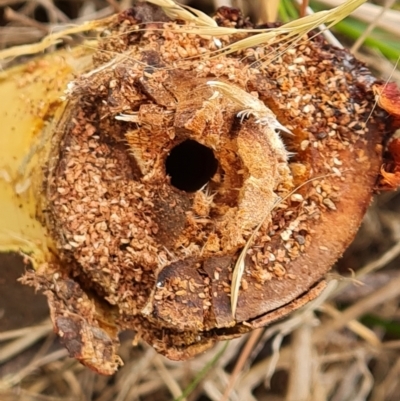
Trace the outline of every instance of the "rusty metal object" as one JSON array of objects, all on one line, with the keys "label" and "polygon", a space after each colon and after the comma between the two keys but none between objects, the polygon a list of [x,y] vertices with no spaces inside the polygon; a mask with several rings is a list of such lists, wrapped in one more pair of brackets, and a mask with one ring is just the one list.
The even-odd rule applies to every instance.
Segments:
[{"label": "rusty metal object", "polygon": [[[351,242],[368,207],[381,166],[382,140],[391,120],[377,107],[367,121],[375,102],[371,86],[375,81],[367,70],[346,51],[333,48],[319,37],[306,41],[270,62],[263,61],[275,48],[261,47],[226,56],[209,55],[220,46],[211,38],[186,33],[179,23],[160,16],[153,18],[153,6],[119,14],[102,40],[94,57],[97,69],[76,79],[69,89],[69,102],[57,130],[55,150],[48,166],[46,189],[48,202],[44,217],[58,243],[59,259],[24,278],[43,290],[49,298],[54,326],[73,357],[101,373],[111,374],[121,362],[116,353],[118,331],[132,329],[159,352],[174,360],[187,359],[212,346],[217,340],[235,337],[289,314],[317,296],[325,286],[324,276]],[[261,224],[247,252],[235,317],[230,302],[232,273],[241,251],[257,226]],[[222,25],[245,24],[237,12],[223,7],[215,19]],[[250,96],[255,106],[247,110],[240,109],[243,96]],[[233,95],[209,84],[211,80],[228,85]],[[223,47],[248,34],[223,37]],[[275,132],[279,126],[293,133]]]}]

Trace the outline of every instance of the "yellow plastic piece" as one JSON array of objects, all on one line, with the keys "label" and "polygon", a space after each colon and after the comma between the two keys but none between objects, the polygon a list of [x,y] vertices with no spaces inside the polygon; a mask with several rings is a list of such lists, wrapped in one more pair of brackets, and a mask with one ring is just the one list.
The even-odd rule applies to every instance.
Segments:
[{"label": "yellow plastic piece", "polygon": [[87,51],[81,48],[59,51],[53,54],[7,70],[0,75],[0,252],[20,251],[29,256],[35,265],[43,262],[49,259],[54,249],[54,244],[45,225],[43,208],[46,203],[43,182],[45,169],[47,165],[52,144],[54,129],[62,115],[66,102],[61,99],[68,82],[72,80],[75,74],[83,72],[91,62]]}]

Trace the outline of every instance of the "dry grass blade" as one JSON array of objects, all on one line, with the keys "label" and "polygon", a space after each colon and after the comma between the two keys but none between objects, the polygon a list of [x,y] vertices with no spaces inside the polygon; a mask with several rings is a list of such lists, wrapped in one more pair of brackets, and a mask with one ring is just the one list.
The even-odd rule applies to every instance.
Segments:
[{"label": "dry grass blade", "polygon": [[281,323],[274,325],[266,330],[261,341],[265,342],[273,337],[272,344],[272,355],[260,362],[254,365],[250,370],[237,380],[236,385],[239,395],[239,399],[246,399],[245,396],[262,381],[269,383],[270,380],[277,367],[288,367],[290,363],[291,348],[287,347],[281,350],[281,345],[284,337],[295,330],[311,318],[312,314],[308,309],[304,308],[303,310],[289,319]]},{"label": "dry grass blade", "polygon": [[123,9],[119,3],[118,4],[117,0],[107,0],[107,1],[110,5],[113,8],[114,12],[118,13],[122,11]]},{"label": "dry grass blade", "polygon": [[[303,308],[293,314],[293,316],[284,322],[277,324],[267,329],[264,334],[261,343],[266,341],[275,336],[272,345],[272,354],[268,359],[268,363],[264,364],[263,378],[268,383],[277,367],[287,363],[290,367],[288,360],[292,352],[289,346],[281,350],[281,344],[285,336],[302,326],[304,324],[311,325],[314,318],[314,311],[318,309],[329,297],[337,285],[336,280],[331,280],[321,295],[312,301]],[[251,369],[255,374],[255,378],[248,374],[244,375],[240,380],[237,386],[240,390],[240,394],[243,395],[251,390],[248,388],[253,388],[259,383],[256,378],[260,373],[257,365]]]},{"label": "dry grass blade", "polygon": [[7,7],[4,11],[4,18],[5,18],[9,21],[15,21],[30,27],[40,30],[46,34],[50,33],[49,32],[48,29],[44,24],[40,23],[33,19],[26,16],[15,11],[9,7]]},{"label": "dry grass blade", "polygon": [[185,397],[189,396],[196,387],[201,381],[218,362],[227,349],[229,345],[229,341],[226,341],[223,345],[222,343],[218,352],[212,354],[208,362],[207,362],[189,385],[184,391],[175,401],[182,401]]},{"label": "dry grass blade", "polygon": [[[231,290],[231,308],[232,316],[235,317],[238,302],[239,292],[242,277],[244,272],[245,266],[245,259],[248,251],[253,242],[255,237],[272,210],[272,208],[267,215],[265,215],[261,221],[255,229],[247,240],[245,245],[241,251],[233,269],[232,275]],[[274,207],[277,206],[282,199],[278,198],[278,199],[274,205]]]},{"label": "dry grass blade", "polygon": [[297,191],[305,185],[313,181],[326,177],[327,175],[322,176],[318,176],[308,180],[301,184],[292,191],[282,198],[278,198],[275,202],[272,208],[262,219],[258,225],[253,231],[242,250],[233,269],[231,289],[231,304],[232,316],[235,316],[239,294],[239,290],[242,276],[244,271],[245,263],[245,259],[248,251],[256,235],[274,208],[287,199]]},{"label": "dry grass blade", "polygon": [[340,382],[338,387],[335,391],[331,401],[351,400],[355,400],[357,395],[357,387],[353,384],[361,382],[362,376],[358,360],[357,359],[352,362],[351,367],[347,370],[346,375]]},{"label": "dry grass blade", "polygon": [[43,357],[37,360],[35,360],[22,369],[14,375],[4,377],[0,382],[0,390],[8,389],[14,386],[19,383],[27,376],[33,372],[34,370],[51,362],[59,360],[67,356],[69,352],[65,349],[54,351],[54,352]]},{"label": "dry grass blade", "polygon": [[222,50],[226,54],[238,51],[250,47],[266,44],[277,43],[288,40],[293,37],[300,38],[319,26],[325,24],[332,26],[340,21],[353,12],[357,8],[367,0],[349,0],[334,9],[326,11],[322,11],[290,22],[277,28],[272,29],[267,32],[261,33],[257,35],[246,38],[237,42]]},{"label": "dry grass blade", "polygon": [[37,3],[44,7],[49,18],[50,22],[54,23],[58,21],[66,23],[69,22],[69,18],[54,4],[54,0],[37,0]]},{"label": "dry grass blade", "polygon": [[235,317],[238,302],[239,292],[242,277],[244,272],[245,266],[245,259],[248,250],[256,234],[261,226],[261,223],[253,232],[247,241],[245,246],[241,252],[233,269],[231,287],[231,308],[232,316]]},{"label": "dry grass blade", "polygon": [[[236,386],[239,390],[238,389],[239,400],[245,400],[244,395],[252,392],[252,389],[256,388],[259,385],[264,382],[267,371],[272,362],[272,356],[269,356],[261,361],[252,366],[250,370],[247,372],[237,381]],[[280,354],[280,358],[276,366],[278,368],[288,368],[290,365],[290,354],[291,350],[287,346]]]},{"label": "dry grass blade", "polygon": [[384,15],[388,10],[390,8],[395,4],[396,0],[390,0],[386,1],[380,12],[377,16],[375,20],[371,23],[363,33],[357,40],[351,48],[351,52],[355,53],[356,52],[357,52],[360,47],[368,36],[379,23],[382,19]]},{"label": "dry grass blade", "polygon": [[19,1],[21,0],[0,0],[0,7],[3,7],[13,5],[21,2]]},{"label": "dry grass blade", "polygon": [[[153,358],[153,363],[157,370],[161,378],[165,383],[174,398],[177,398],[181,396],[182,392],[182,391],[179,385],[171,373],[167,368],[163,362],[161,357],[159,355],[155,355],[154,360]],[[184,397],[180,399],[183,401],[187,401],[185,397]]]},{"label": "dry grass blade", "polygon": [[292,362],[289,374],[289,383],[285,401],[308,401],[312,392],[312,379],[311,375],[312,369],[312,327],[308,321],[306,320],[298,329],[293,332],[292,337],[291,350],[292,348]]},{"label": "dry grass blade", "polygon": [[225,389],[225,391],[220,401],[227,401],[232,390],[236,382],[239,375],[243,369],[247,362],[251,353],[263,332],[262,328],[253,331],[249,336],[245,346],[242,351],[232,373],[228,384]]},{"label": "dry grass blade", "polygon": [[257,16],[257,22],[262,23],[266,21],[271,22],[275,22],[277,19],[280,0],[261,0],[257,3],[253,2],[249,2],[249,6],[251,11]]},{"label": "dry grass blade", "polygon": [[51,322],[47,319],[46,320],[46,321],[39,325],[13,330],[2,332],[0,332],[0,342],[9,340],[21,337],[27,335],[31,334],[37,330],[37,329],[41,330],[45,328],[47,328],[49,333],[51,331],[52,327],[53,327]]},{"label": "dry grass blade", "polygon": [[[325,23],[329,23],[330,26],[335,24],[350,14],[367,0],[347,0],[346,2],[331,10],[319,12],[290,22],[280,27],[272,29],[254,30],[252,32],[263,32],[261,33],[241,40],[221,49],[223,54],[227,54],[241,50],[249,47],[274,43],[286,42],[294,37],[298,39],[312,30]],[[245,30],[223,27],[218,27],[214,19],[199,11],[192,9],[188,10],[186,6],[180,6],[172,0],[147,0],[151,3],[162,7],[167,14],[172,18],[182,19],[194,23],[193,28],[185,27],[182,31],[189,33],[212,35],[213,36],[220,36],[232,34],[239,32],[249,32]],[[107,24],[108,18],[102,20],[90,21],[78,26],[67,28],[59,32],[51,34],[43,38],[41,42],[29,45],[24,45],[0,51],[0,60],[21,55],[35,54],[45,50],[52,45],[60,43],[65,36],[96,29]]]},{"label": "dry grass blade", "polygon": [[142,375],[149,373],[149,368],[153,361],[155,355],[152,349],[148,349],[141,359],[136,363],[130,363],[128,369],[130,370],[126,370],[124,380],[121,380],[119,384],[118,393],[114,397],[114,401],[122,401],[126,400],[132,388],[135,389],[139,380],[141,379]]},{"label": "dry grass blade", "polygon": [[[400,255],[400,240],[390,248],[377,259],[370,262],[361,268],[357,271],[356,278],[360,278],[370,273],[382,268]],[[336,294],[338,293],[351,284],[352,283],[348,281],[340,283],[335,293]]]},{"label": "dry grass blade", "polygon": [[218,95],[219,92],[226,96],[237,105],[239,111],[238,116],[244,117],[245,116],[252,115],[259,119],[270,117],[276,121],[274,123],[277,128],[288,131],[287,129],[277,122],[274,114],[266,107],[264,103],[247,92],[246,91],[235,86],[221,81],[208,81],[207,84],[218,91],[214,94]]},{"label": "dry grass blade", "polygon": [[[375,347],[380,347],[382,344],[380,340],[376,334],[370,329],[361,323],[356,320],[350,320],[346,326],[352,331],[371,345]],[[324,304],[320,309],[322,311],[337,319],[341,317],[341,312],[332,306],[328,304]]]},{"label": "dry grass blade", "polygon": [[[208,81],[207,84],[218,91],[214,95],[218,96],[220,92],[236,104],[238,111],[237,116],[243,118],[251,115],[256,118],[256,122],[267,127],[271,138],[275,136],[274,142],[279,146],[280,140],[279,135],[274,131],[277,129],[291,133],[288,129],[281,125],[270,109],[266,107],[264,103],[250,94],[238,87],[219,81]],[[275,206],[281,201],[279,197],[273,205],[272,209],[267,212],[250,236],[241,252],[233,269],[231,288],[231,305],[232,315],[235,317],[238,300],[240,286],[245,266],[245,260],[247,252],[253,241],[255,236]]]},{"label": "dry grass blade", "polygon": [[[339,41],[333,34],[326,26],[327,25],[323,24],[318,27],[321,32],[325,38],[328,42],[329,43],[339,48],[343,48],[343,46]],[[314,12],[311,8],[307,6],[305,9],[305,15],[311,15],[315,14]],[[305,1],[299,0],[296,2],[302,6],[305,4]]]},{"label": "dry grass blade", "polygon": [[61,398],[57,396],[52,396],[39,394],[30,392],[23,389],[19,389],[18,391],[8,391],[0,393],[2,401],[77,401],[77,397],[65,397]]},{"label": "dry grass blade", "polygon": [[172,19],[182,19],[190,22],[194,22],[199,25],[203,25],[207,26],[216,27],[217,25],[216,21],[203,12],[187,6],[182,6],[178,4],[172,0],[147,0],[148,2],[156,5],[162,8],[167,15]]},{"label": "dry grass blade", "polygon": [[7,49],[0,51],[0,60],[8,59],[8,58],[21,56],[24,55],[30,55],[39,53],[45,50],[51,46],[61,43],[63,38],[69,35],[80,33],[98,29],[100,27],[105,25],[110,19],[106,18],[101,20],[90,21],[86,22],[81,25],[74,26],[63,29],[62,31],[45,36],[40,42],[32,44],[18,46]]},{"label": "dry grass blade", "polygon": [[370,401],[379,401],[387,399],[387,394],[391,394],[395,395],[396,386],[398,388],[399,384],[400,370],[400,357],[394,365],[388,372],[384,380],[380,384],[373,389],[372,395]]},{"label": "dry grass blade", "polygon": [[318,328],[316,331],[317,338],[322,338],[329,332],[340,329],[350,321],[358,318],[375,307],[395,297],[400,295],[400,277],[398,277],[372,294],[364,298],[348,308],[336,319],[322,327]]},{"label": "dry grass blade", "polygon": [[[375,4],[367,3],[362,5],[356,9],[352,12],[352,16],[364,22],[369,23],[374,23],[379,16],[382,10],[382,6]],[[400,35],[400,11],[396,10],[386,10],[384,19],[378,20],[377,27],[381,28],[396,35]],[[330,7],[336,7],[343,2],[340,0],[320,0],[318,2]]]},{"label": "dry grass blade", "polygon": [[[268,44],[275,44],[283,42],[285,44],[292,42],[296,43],[304,35],[324,24],[328,24],[332,26],[346,17],[361,5],[367,0],[348,0],[334,9],[311,14],[307,16],[290,22],[282,26],[271,29],[254,29],[253,32],[257,34],[238,41],[219,50],[223,54],[228,54],[242,50],[250,47]],[[209,24],[204,24],[204,20],[199,23],[191,14],[188,21],[197,22],[197,26],[181,28],[183,32],[197,34],[202,34],[216,36],[230,35],[240,32],[248,32],[248,30],[225,27],[212,26]],[[167,0],[150,0],[156,4]],[[183,13],[180,18],[184,17]],[[168,0],[168,3],[173,0]]]},{"label": "dry grass blade", "polygon": [[2,363],[13,357],[29,347],[37,341],[52,332],[52,325],[50,324],[45,325],[37,326],[35,330],[32,330],[23,336],[18,338],[10,343],[3,346],[0,350],[0,363]]}]

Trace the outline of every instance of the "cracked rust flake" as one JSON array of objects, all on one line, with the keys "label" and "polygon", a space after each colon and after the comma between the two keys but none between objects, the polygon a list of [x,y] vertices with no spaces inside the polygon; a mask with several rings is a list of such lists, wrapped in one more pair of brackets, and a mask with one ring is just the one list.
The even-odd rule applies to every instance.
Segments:
[{"label": "cracked rust flake", "polygon": [[[184,33],[174,21],[150,17],[155,9],[142,4],[135,9],[118,15],[94,57],[96,72],[78,77],[71,86],[70,99],[65,115],[71,117],[67,124],[60,124],[61,142],[49,167],[47,220],[58,243],[59,261],[51,267],[63,279],[62,284],[53,284],[47,267],[36,273],[50,300],[55,327],[71,354],[95,370],[110,374],[121,363],[116,355],[117,331],[132,329],[159,352],[173,359],[186,359],[210,347],[216,340],[234,337],[284,316],[316,297],[325,286],[324,275],[352,240],[370,201],[381,163],[381,144],[388,120],[386,112],[377,108],[365,124],[374,104],[373,79],[363,66],[344,50],[332,48],[319,37],[301,44],[273,62],[265,58],[275,50],[269,47],[252,49],[228,56],[210,57],[210,51],[218,50],[212,38]],[[262,223],[247,252],[235,317],[231,313],[230,297],[232,272],[240,252],[259,223]],[[215,18],[222,25],[243,24],[243,19],[224,7]],[[224,46],[246,34],[222,38]],[[66,302],[65,286],[70,286],[72,294]],[[105,360],[109,368],[101,370]]]}]

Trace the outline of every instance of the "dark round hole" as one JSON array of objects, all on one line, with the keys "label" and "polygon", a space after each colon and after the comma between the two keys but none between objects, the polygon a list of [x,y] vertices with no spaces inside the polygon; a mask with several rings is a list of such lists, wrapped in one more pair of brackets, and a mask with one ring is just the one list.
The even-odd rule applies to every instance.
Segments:
[{"label": "dark round hole", "polygon": [[209,181],[216,172],[218,167],[218,162],[211,149],[193,140],[186,140],[172,149],[166,160],[166,172],[171,178],[171,184],[177,188],[184,191],[191,192],[197,191]]}]

